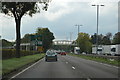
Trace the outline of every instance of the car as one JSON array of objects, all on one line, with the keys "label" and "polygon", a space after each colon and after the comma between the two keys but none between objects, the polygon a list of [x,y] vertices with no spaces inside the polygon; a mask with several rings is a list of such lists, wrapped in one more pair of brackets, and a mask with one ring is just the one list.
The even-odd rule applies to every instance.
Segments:
[{"label": "car", "polygon": [[51,50],[49,50],[46,52],[45,61],[54,61],[52,60],[57,61],[57,53]]},{"label": "car", "polygon": [[60,52],[61,55],[65,55],[68,54],[64,51]]}]

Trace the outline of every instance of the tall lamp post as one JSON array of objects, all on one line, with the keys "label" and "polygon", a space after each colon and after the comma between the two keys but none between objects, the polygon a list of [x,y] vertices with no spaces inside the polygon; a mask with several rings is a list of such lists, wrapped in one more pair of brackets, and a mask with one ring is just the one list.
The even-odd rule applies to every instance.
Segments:
[{"label": "tall lamp post", "polygon": [[[78,27],[78,37],[79,35],[79,30],[80,26],[84,26],[82,25],[75,24],[77,25],[74,25]],[[79,39],[78,41],[78,47],[79,45]]]},{"label": "tall lamp post", "polygon": [[79,34],[79,30],[80,26],[84,26],[82,25],[76,25],[78,24],[74,25],[78,27],[78,36]]},{"label": "tall lamp post", "polygon": [[96,42],[96,54],[98,54],[98,30],[99,18],[99,6],[105,6],[103,5],[93,5],[91,6],[96,6],[97,8],[97,29]]}]

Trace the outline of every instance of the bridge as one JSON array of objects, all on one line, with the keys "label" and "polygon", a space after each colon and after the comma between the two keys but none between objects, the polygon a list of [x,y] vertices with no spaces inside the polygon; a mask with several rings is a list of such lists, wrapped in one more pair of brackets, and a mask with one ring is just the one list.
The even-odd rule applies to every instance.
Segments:
[{"label": "bridge", "polygon": [[77,46],[77,43],[76,45],[75,41],[63,40],[54,40],[53,43],[53,45],[70,45]]},{"label": "bridge", "polygon": [[52,48],[56,50],[63,50],[69,52],[73,51],[74,47],[78,46],[77,45],[75,41],[63,40],[54,40],[53,43]]}]

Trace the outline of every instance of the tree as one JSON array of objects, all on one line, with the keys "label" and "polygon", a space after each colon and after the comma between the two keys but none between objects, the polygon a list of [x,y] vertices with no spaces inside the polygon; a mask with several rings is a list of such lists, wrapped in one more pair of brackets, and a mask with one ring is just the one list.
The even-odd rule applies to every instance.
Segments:
[{"label": "tree", "polygon": [[111,41],[109,37],[108,36],[104,36],[101,42],[102,45],[110,45],[111,43]]},{"label": "tree", "polygon": [[91,36],[91,40],[92,44],[96,44],[96,40],[97,34],[95,32],[94,35]]},{"label": "tree", "polygon": [[54,38],[54,36],[52,32],[49,32],[51,31],[47,28],[38,28],[36,32],[37,32],[36,35],[42,35],[42,41],[43,45],[42,43],[44,50],[45,53],[46,51],[46,50],[50,48],[52,45],[52,41]]},{"label": "tree", "polygon": [[90,53],[91,52],[92,44],[90,41],[92,39],[88,36],[90,35],[86,33],[79,33],[77,40],[76,40],[79,47],[80,47],[81,51],[81,52],[85,52],[88,53],[89,52]]},{"label": "tree", "polygon": [[25,34],[25,36],[21,39],[21,43],[30,43],[30,35],[33,35],[31,34]]},{"label": "tree", "polygon": [[4,39],[0,40],[1,42],[2,40],[2,45],[0,46],[4,47],[8,47],[13,46],[13,43],[8,41]]},{"label": "tree", "polygon": [[98,44],[100,45],[103,38],[103,35],[101,34],[97,36],[97,34],[95,32],[94,35],[91,36],[91,40],[92,44],[96,44],[96,39],[98,36]]},{"label": "tree", "polygon": [[[20,33],[21,19],[23,16],[23,15],[27,14],[31,16],[32,18],[32,15],[38,12],[40,12],[40,10],[36,2],[2,2],[2,12],[7,15],[10,16],[14,17],[15,18],[16,28],[16,57],[19,58],[20,58],[20,49],[21,37]],[[48,6],[48,3],[46,2],[40,2],[42,5],[42,3],[46,5],[43,7],[43,10],[47,10]]]},{"label": "tree", "polygon": [[109,32],[105,35],[110,39],[111,39],[112,35],[112,34],[113,33]]},{"label": "tree", "polygon": [[101,44],[104,45],[110,45],[111,43],[111,41],[112,33],[108,32],[105,36],[104,35],[101,41]]},{"label": "tree", "polygon": [[115,34],[113,38],[113,44],[120,44],[120,32],[119,32]]}]

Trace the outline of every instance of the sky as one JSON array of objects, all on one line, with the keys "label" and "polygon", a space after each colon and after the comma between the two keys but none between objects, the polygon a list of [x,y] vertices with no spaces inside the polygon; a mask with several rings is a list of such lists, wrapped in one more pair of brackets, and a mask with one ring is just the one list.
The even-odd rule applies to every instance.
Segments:
[{"label": "sky", "polygon": [[[118,1],[120,0],[83,0],[85,1],[79,0],[58,0],[52,0],[49,4],[48,11],[43,11],[42,9],[40,13],[38,13],[34,14],[33,17],[26,15],[22,17],[21,26],[21,37],[22,37],[26,34],[35,33],[37,28],[40,27],[47,28],[45,27],[49,28],[50,31],[54,33],[55,39],[56,40],[70,40],[70,34],[72,40],[76,40],[78,32],[78,30],[77,26],[74,25],[78,24],[76,25],[81,25],[79,31],[80,29],[80,32],[88,33],[90,35],[94,35],[92,34],[96,33],[97,26],[96,25],[96,13],[97,9],[95,6],[91,6],[91,5],[96,4],[103,4],[106,6],[100,6],[99,11],[99,27],[98,25],[99,30],[98,34],[104,34],[104,35],[109,32],[111,32],[113,35],[118,32]],[[0,34],[2,37],[2,39],[6,39],[10,41],[14,41],[16,38],[15,23],[14,18],[11,17],[4,14],[0,13]]]}]

